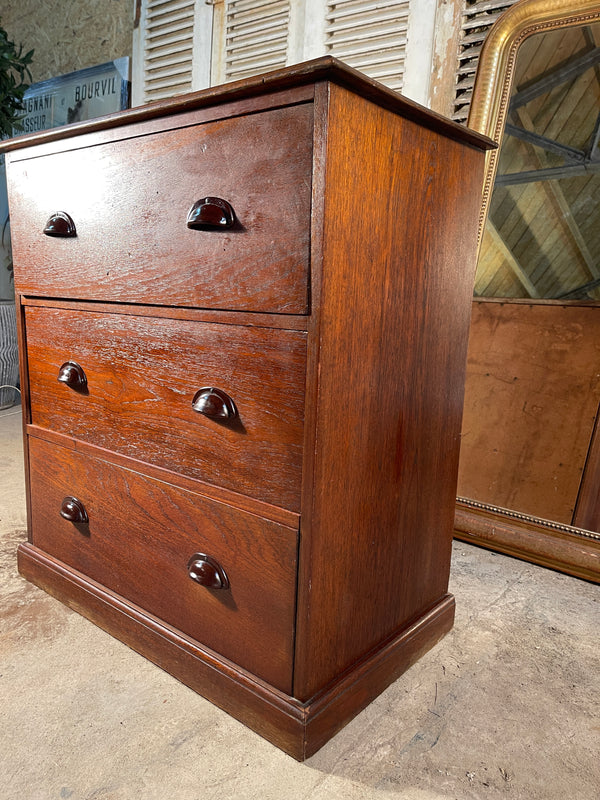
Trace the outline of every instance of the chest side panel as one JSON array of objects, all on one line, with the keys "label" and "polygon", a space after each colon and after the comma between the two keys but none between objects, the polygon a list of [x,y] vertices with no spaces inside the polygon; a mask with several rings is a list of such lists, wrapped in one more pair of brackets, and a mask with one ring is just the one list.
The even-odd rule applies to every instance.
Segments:
[{"label": "chest side panel", "polygon": [[328,111],[318,365],[316,369],[316,414],[312,484],[305,491],[300,567],[296,694],[306,699],[443,598],[447,591],[468,333],[483,153],[381,108],[341,88],[331,86]]}]

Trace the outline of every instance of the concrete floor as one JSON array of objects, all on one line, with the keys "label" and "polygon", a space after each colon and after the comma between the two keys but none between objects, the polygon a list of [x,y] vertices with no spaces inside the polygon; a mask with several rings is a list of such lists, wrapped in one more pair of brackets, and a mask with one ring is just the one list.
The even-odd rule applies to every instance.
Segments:
[{"label": "concrete floor", "polygon": [[19,577],[15,567],[15,549],[25,535],[20,414],[0,411],[0,624],[0,800],[201,800],[342,800],[416,800],[521,798],[531,800],[596,800],[600,795],[600,588],[588,583],[456,542],[450,588],[457,600],[457,619],[453,632],[304,765],[299,764],[111,637]]}]

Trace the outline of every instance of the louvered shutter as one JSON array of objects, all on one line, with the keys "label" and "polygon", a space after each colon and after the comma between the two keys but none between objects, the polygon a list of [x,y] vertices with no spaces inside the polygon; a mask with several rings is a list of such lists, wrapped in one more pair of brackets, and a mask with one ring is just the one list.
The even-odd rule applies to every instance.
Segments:
[{"label": "louvered shutter", "polygon": [[226,0],[210,3],[205,0],[142,0],[142,14],[135,36],[132,95],[135,105],[214,84],[243,78],[324,54],[332,54],[397,91],[402,88],[406,57],[409,19],[409,5],[413,6],[412,14],[418,16],[418,0],[265,0]]},{"label": "louvered shutter", "polygon": [[283,66],[288,62],[288,40],[290,16],[290,0],[273,0],[269,2],[256,2],[256,0],[227,0],[226,7],[225,80],[229,81],[246,77]]},{"label": "louvered shutter", "polygon": [[401,90],[405,63],[409,10],[409,2],[398,2],[398,0],[381,0],[377,2],[370,0],[339,0],[332,2],[328,0],[326,12],[325,37],[325,51],[339,58],[373,78],[396,90]]},{"label": "louvered shutter", "polygon": [[492,25],[505,10],[514,4],[518,0],[466,0],[462,20],[456,83],[456,94],[452,118],[457,121],[466,124],[468,116],[477,66],[482,45]]},{"label": "louvered shutter", "polygon": [[212,8],[199,0],[146,0],[142,4],[142,14],[137,32],[137,46],[134,39],[133,104],[137,105],[151,101],[179,94],[209,85],[210,65],[210,51],[212,27]]},{"label": "louvered shutter", "polygon": [[193,35],[195,0],[147,0],[143,41],[144,77],[144,102],[169,96],[191,90],[192,79]]}]

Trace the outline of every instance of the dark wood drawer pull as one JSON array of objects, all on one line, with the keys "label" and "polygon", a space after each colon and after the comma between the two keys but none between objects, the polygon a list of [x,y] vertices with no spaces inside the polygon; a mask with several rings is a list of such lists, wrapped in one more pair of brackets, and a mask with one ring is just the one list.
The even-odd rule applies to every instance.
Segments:
[{"label": "dark wood drawer pull", "polygon": [[219,421],[230,420],[236,417],[238,412],[233,399],[226,393],[218,388],[210,387],[203,387],[196,392],[192,401],[192,406],[194,410],[209,418]]},{"label": "dark wood drawer pull", "polygon": [[208,555],[200,553],[196,553],[190,559],[188,563],[188,573],[190,578],[199,584],[208,588],[215,589],[229,589],[229,580],[224,570],[221,566],[215,559]]},{"label": "dark wood drawer pull", "polygon": [[194,203],[187,216],[187,227],[193,229],[200,229],[215,228],[219,229],[230,228],[235,224],[235,213],[233,208],[226,200],[216,197],[206,197]]},{"label": "dark wood drawer pull", "polygon": [[87,523],[89,520],[87,512],[82,502],[76,498],[71,496],[68,496],[63,499],[60,511],[60,515],[67,520],[74,523]]},{"label": "dark wood drawer pull", "polygon": [[87,384],[87,378],[83,369],[80,365],[72,361],[66,362],[60,367],[57,380],[67,385],[71,388],[76,390],[80,390],[85,388]]},{"label": "dark wood drawer pull", "polygon": [[46,236],[59,237],[67,238],[76,237],[76,228],[73,219],[65,212],[60,211],[53,214],[49,219],[43,231]]}]

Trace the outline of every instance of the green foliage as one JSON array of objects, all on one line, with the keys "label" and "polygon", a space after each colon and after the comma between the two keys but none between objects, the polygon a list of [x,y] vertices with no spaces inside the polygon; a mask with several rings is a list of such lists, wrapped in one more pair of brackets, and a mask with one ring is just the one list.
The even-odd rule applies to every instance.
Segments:
[{"label": "green foliage", "polygon": [[0,26],[0,138],[12,136],[14,130],[18,130],[22,127],[19,121],[23,107],[23,96],[31,80],[31,74],[29,70],[34,51],[31,50],[24,55],[22,45],[17,46],[9,40],[6,31]]}]

